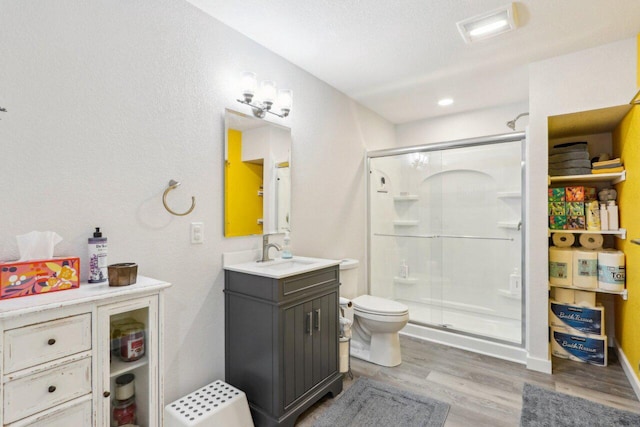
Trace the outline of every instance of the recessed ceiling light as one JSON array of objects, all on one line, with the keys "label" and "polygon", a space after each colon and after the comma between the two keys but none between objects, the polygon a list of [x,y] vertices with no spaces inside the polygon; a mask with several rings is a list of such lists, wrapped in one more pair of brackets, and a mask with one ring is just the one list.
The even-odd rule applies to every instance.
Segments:
[{"label": "recessed ceiling light", "polygon": [[459,31],[465,42],[469,44],[474,42],[492,37],[515,29],[517,25],[517,18],[516,14],[515,3],[511,3],[507,5],[487,13],[483,14],[458,22],[457,25]]},{"label": "recessed ceiling light", "polygon": [[438,101],[438,105],[441,106],[447,106],[453,104],[453,99],[449,98],[443,98]]}]

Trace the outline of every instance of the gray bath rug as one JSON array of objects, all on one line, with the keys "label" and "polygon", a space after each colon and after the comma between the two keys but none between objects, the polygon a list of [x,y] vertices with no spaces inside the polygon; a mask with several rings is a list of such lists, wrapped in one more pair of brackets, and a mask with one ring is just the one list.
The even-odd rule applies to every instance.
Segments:
[{"label": "gray bath rug", "polygon": [[414,427],[443,427],[449,410],[449,405],[431,398],[410,392],[365,378],[359,378],[350,388],[343,393],[329,409],[325,411],[315,423],[313,427],[387,427],[391,426]]},{"label": "gray bath rug", "polygon": [[580,398],[548,390],[525,383],[523,391],[523,405],[520,424],[521,427],[602,427],[640,426],[640,415],[630,412],[621,410]]}]

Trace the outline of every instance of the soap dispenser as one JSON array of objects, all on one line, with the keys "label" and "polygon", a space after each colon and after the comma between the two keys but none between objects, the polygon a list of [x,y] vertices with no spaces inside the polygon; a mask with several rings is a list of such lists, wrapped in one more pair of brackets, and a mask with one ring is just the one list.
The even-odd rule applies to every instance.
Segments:
[{"label": "soap dispenser", "polygon": [[289,232],[288,229],[285,233],[283,244],[283,248],[281,253],[281,257],[284,259],[291,259],[292,255],[290,245],[291,241]]},{"label": "soap dispenser", "polygon": [[88,239],[89,271],[88,283],[99,283],[107,281],[108,277],[107,258],[107,238],[102,235],[99,227],[96,227],[92,237]]}]

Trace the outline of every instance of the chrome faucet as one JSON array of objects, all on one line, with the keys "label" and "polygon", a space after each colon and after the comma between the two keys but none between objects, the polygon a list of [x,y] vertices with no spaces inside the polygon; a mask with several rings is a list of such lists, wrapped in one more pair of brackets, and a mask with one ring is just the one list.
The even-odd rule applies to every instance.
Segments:
[{"label": "chrome faucet", "polygon": [[272,247],[277,248],[275,249],[279,251],[282,250],[281,246],[275,243],[269,243],[269,234],[264,234],[263,238],[262,259],[258,262],[265,262],[273,260],[269,257],[269,249]]}]

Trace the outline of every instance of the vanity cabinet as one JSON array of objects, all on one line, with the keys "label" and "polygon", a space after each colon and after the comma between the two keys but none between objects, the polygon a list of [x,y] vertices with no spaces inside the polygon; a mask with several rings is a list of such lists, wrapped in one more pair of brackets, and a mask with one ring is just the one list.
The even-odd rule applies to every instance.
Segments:
[{"label": "vanity cabinet", "polygon": [[[2,329],[0,375],[2,379],[0,414],[0,425],[14,427],[57,427],[80,426],[109,427],[116,392],[115,378],[126,373],[134,374],[137,425],[147,427],[162,425],[162,372],[161,368],[162,330],[161,312],[164,289],[171,284],[146,277],[138,277],[137,284],[123,287],[110,287],[106,284],[81,284],[81,288],[0,301],[0,325]],[[138,345],[143,344],[144,356],[123,363],[118,352],[123,341],[113,338],[113,322],[124,318],[136,320],[140,332],[137,344],[138,354],[143,353]]]},{"label": "vanity cabinet", "polygon": [[338,371],[338,302],[339,270],[338,265],[278,279],[225,270],[225,306],[226,382],[240,389],[246,393],[256,426],[293,426],[298,416],[328,392],[335,396],[342,391],[342,376]]}]

